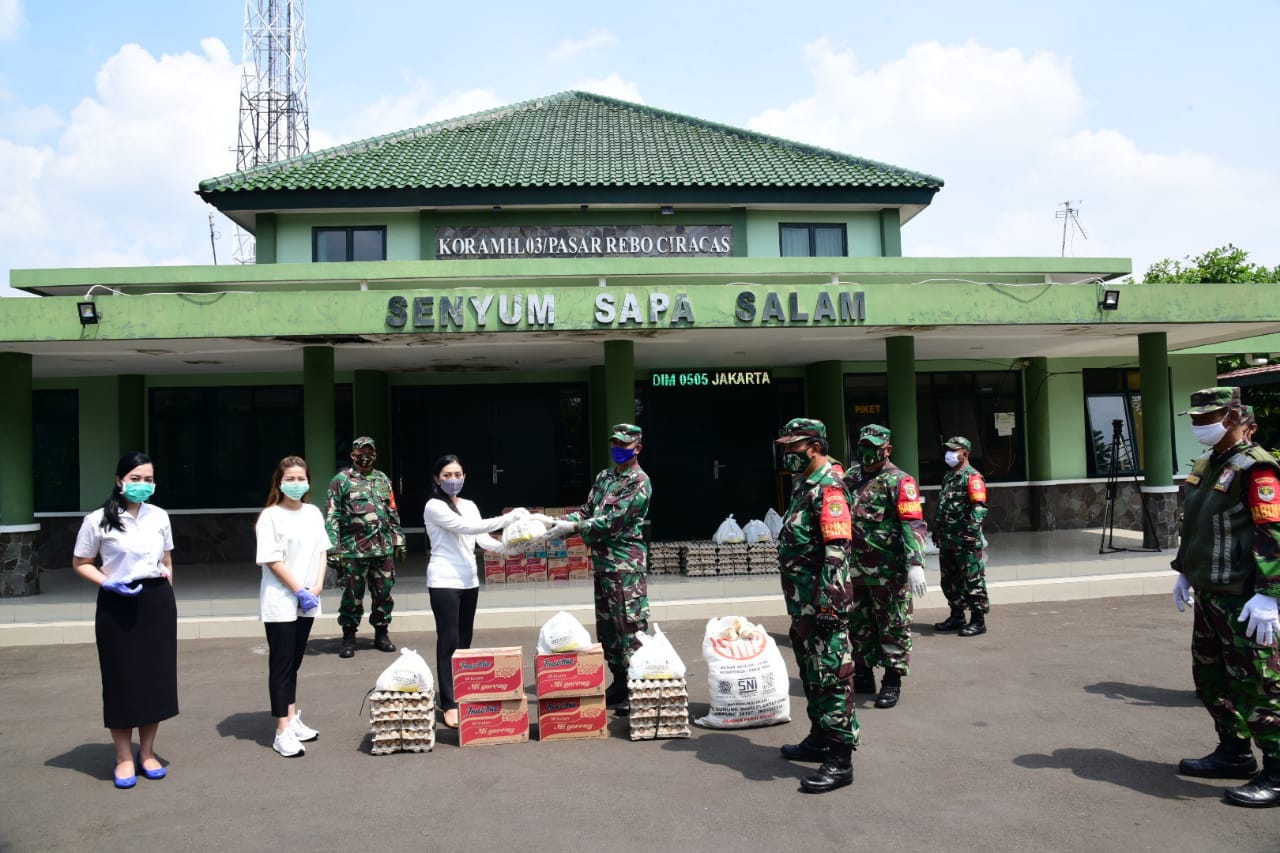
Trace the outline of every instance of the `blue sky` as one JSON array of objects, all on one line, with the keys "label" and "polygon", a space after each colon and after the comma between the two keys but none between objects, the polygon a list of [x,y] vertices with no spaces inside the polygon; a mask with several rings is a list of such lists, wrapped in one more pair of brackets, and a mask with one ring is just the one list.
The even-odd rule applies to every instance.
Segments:
[{"label": "blue sky", "polygon": [[[312,150],[576,87],[937,174],[947,182],[931,207],[904,229],[904,254],[933,256],[1055,256],[1062,252],[1061,201],[1076,203],[1088,238],[1072,235],[1067,255],[1132,258],[1138,274],[1160,258],[1190,256],[1232,241],[1264,265],[1280,264],[1273,200],[1280,190],[1275,148],[1280,122],[1274,103],[1280,60],[1272,44],[1280,23],[1277,0],[1241,0],[1212,11],[1193,3],[901,3],[592,2],[452,4],[310,0],[305,9]],[[239,0],[63,2],[0,0],[0,295],[12,268],[211,262],[207,207],[193,195],[198,181],[233,169],[245,4]],[[231,227],[218,221],[219,261],[231,257]]]}]

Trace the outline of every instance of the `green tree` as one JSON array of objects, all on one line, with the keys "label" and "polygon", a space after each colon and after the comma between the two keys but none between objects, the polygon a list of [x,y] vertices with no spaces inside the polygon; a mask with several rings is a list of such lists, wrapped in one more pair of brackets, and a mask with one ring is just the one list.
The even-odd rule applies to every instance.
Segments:
[{"label": "green tree", "polygon": [[1224,247],[1212,249],[1197,257],[1184,256],[1182,260],[1165,259],[1150,265],[1142,283],[1280,283],[1280,265],[1272,268],[1250,262],[1248,252],[1229,243]]}]

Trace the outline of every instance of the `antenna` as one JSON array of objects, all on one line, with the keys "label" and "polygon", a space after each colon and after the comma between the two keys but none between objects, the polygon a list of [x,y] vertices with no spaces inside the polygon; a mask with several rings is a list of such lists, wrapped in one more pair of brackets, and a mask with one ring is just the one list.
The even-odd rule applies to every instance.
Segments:
[{"label": "antenna", "polygon": [[[307,105],[306,54],[304,30],[303,0],[246,0],[242,63],[243,67],[236,171],[244,171],[260,165],[309,153],[309,117]],[[234,259],[237,263],[253,263],[255,259],[253,238],[237,226]]]},{"label": "antenna", "polygon": [[217,247],[216,240],[222,233],[215,230],[214,212],[208,213],[208,222],[213,261],[213,265],[217,265]]},{"label": "antenna", "polygon": [[1055,212],[1055,218],[1063,219],[1062,248],[1062,255],[1064,258],[1068,233],[1072,225],[1080,233],[1081,237],[1087,240],[1087,235],[1078,217],[1080,201],[1073,203],[1068,200],[1059,204],[1063,209]]}]

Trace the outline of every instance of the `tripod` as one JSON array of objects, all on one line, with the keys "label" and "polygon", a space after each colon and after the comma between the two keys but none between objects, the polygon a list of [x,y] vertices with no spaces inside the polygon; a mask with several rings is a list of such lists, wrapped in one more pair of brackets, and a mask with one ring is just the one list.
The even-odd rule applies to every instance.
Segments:
[{"label": "tripod", "polygon": [[[1099,554],[1129,551],[1161,552],[1147,504],[1142,498],[1136,466],[1133,464],[1134,458],[1123,435],[1123,421],[1119,419],[1112,419],[1113,432],[1110,449],[1109,468],[1106,485],[1102,540],[1099,550]],[[1129,466],[1142,510],[1144,547],[1138,548],[1128,548],[1114,545],[1115,519],[1118,488],[1118,475],[1122,458],[1130,461]],[[1145,547],[1147,541],[1153,542],[1153,547]]]}]

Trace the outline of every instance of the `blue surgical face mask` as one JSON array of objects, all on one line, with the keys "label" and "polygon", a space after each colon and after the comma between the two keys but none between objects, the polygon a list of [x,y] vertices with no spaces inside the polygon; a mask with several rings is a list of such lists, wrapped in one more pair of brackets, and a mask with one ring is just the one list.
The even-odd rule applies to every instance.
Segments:
[{"label": "blue surgical face mask", "polygon": [[280,491],[288,497],[295,500],[299,500],[305,496],[309,490],[309,482],[305,481],[288,481],[280,483]]},{"label": "blue surgical face mask", "polygon": [[615,464],[623,464],[635,457],[638,452],[636,448],[615,447],[611,447],[611,456]]},{"label": "blue surgical face mask", "polygon": [[122,493],[129,502],[134,503],[142,503],[146,501],[154,494],[156,484],[147,482],[128,482],[123,484],[122,489]]},{"label": "blue surgical face mask", "polygon": [[944,453],[944,459],[945,463],[948,467],[955,468],[959,460],[958,451],[949,450]]},{"label": "blue surgical face mask", "polygon": [[440,487],[447,495],[454,496],[458,495],[464,487],[465,477],[458,477],[460,478],[444,479],[440,481]]}]

